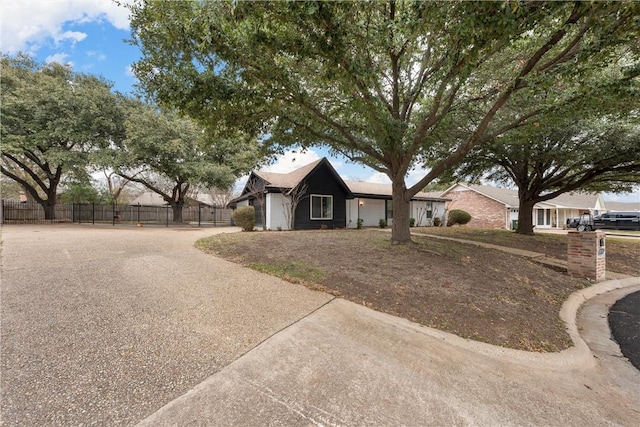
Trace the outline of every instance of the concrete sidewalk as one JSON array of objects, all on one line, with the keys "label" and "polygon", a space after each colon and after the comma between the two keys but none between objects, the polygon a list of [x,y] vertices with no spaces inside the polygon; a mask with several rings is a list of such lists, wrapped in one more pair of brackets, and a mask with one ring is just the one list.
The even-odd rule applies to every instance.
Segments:
[{"label": "concrete sidewalk", "polygon": [[[601,365],[577,334],[578,327],[571,321],[578,342],[575,347],[556,354],[538,354],[506,349],[464,339],[387,315],[341,299],[336,299],[275,336],[142,422],[140,426],[214,425],[386,425],[578,425],[583,426],[636,425],[640,408],[636,387],[640,380],[640,374],[631,365],[618,362],[612,373]],[[628,279],[599,285],[602,292],[610,288],[640,288],[640,280]],[[578,294],[565,308],[565,315],[574,317],[584,295]],[[606,347],[607,335],[595,337],[595,342]],[[603,319],[589,319],[601,325]]]}]

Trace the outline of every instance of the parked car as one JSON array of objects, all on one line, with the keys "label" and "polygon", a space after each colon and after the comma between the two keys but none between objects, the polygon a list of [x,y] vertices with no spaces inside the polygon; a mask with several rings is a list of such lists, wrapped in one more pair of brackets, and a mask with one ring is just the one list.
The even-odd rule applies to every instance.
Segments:
[{"label": "parked car", "polygon": [[635,230],[640,231],[640,212],[610,212],[594,217],[594,224],[595,228],[604,229],[627,230]]},{"label": "parked car", "polygon": [[567,228],[575,228],[579,231],[591,231],[595,229],[594,224],[594,217],[590,214],[582,214],[579,218],[575,218],[567,219]]}]

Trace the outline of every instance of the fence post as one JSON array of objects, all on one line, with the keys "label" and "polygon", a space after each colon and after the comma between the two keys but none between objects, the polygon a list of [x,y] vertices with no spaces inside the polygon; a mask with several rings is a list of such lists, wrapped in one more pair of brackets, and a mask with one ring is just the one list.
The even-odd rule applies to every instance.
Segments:
[{"label": "fence post", "polygon": [[168,227],[169,215],[169,206],[171,205],[166,205],[165,214],[166,212],[166,227]]},{"label": "fence post", "polygon": [[92,225],[95,225],[95,202],[92,202]]},{"label": "fence post", "polygon": [[198,227],[202,226],[201,225],[201,205],[199,202],[198,207]]}]

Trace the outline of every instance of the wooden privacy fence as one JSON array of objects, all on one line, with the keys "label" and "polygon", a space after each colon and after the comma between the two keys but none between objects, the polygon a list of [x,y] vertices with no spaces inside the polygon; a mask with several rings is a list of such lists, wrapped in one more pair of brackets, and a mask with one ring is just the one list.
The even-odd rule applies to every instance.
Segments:
[{"label": "wooden privacy fence", "polygon": [[[114,224],[118,223],[170,225],[173,221],[173,213],[170,206],[114,205],[84,204],[56,204],[55,209],[55,219],[51,220],[45,219],[44,210],[40,204],[31,202],[24,203],[12,200],[2,200],[0,206],[0,218],[2,223],[7,224],[32,223],[53,223],[64,222],[87,223],[109,223]],[[183,223],[200,226],[223,226],[231,224],[232,209],[201,206],[184,207],[182,212],[183,218]]]}]

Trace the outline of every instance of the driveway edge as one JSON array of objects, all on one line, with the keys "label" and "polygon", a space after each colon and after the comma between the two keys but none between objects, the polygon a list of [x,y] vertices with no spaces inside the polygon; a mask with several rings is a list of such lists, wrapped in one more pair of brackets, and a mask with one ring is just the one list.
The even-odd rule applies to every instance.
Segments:
[{"label": "driveway edge", "polygon": [[573,293],[569,297],[562,306],[559,314],[566,326],[568,333],[575,346],[559,353],[561,354],[570,355],[577,358],[583,367],[592,367],[597,364],[597,360],[594,356],[591,350],[581,335],[577,324],[578,314],[582,307],[587,301],[605,293],[624,288],[632,288],[636,286],[640,286],[640,277],[629,277],[629,278],[610,280],[598,283]]}]

